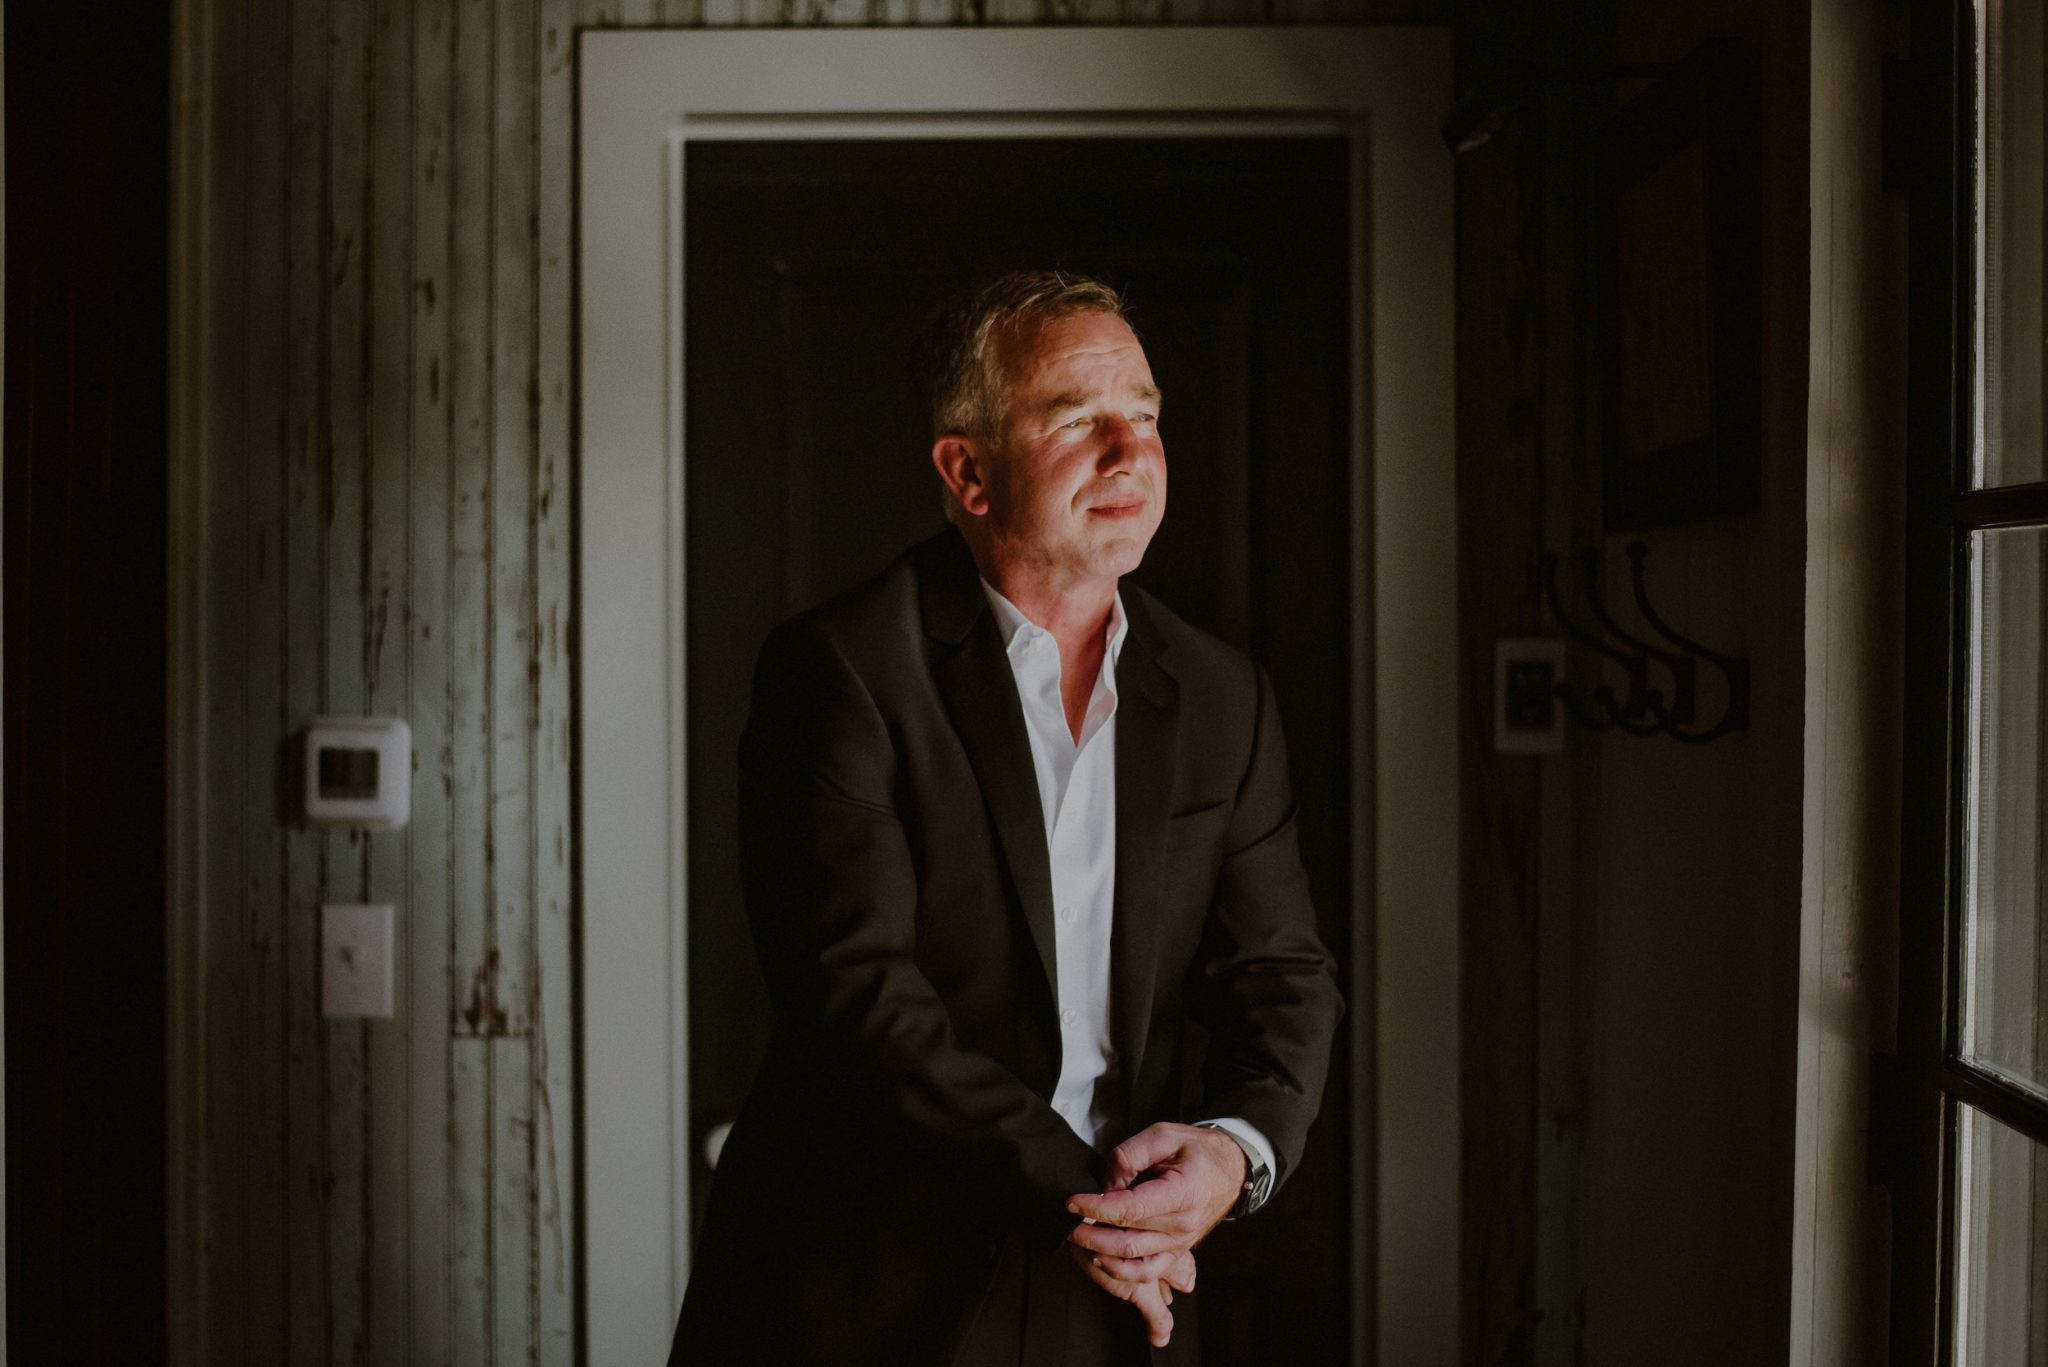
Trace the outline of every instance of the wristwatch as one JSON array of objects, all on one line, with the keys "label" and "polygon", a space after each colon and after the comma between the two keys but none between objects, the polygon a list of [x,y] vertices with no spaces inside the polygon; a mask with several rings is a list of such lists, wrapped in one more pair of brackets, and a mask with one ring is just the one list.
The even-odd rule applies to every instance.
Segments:
[{"label": "wristwatch", "polygon": [[1217,1130],[1230,1138],[1243,1152],[1245,1159],[1245,1179],[1237,1200],[1223,1218],[1228,1221],[1235,1220],[1251,1215],[1262,1207],[1271,1196],[1273,1176],[1263,1159],[1253,1146],[1226,1127],[1210,1122],[1203,1122],[1196,1127]]}]

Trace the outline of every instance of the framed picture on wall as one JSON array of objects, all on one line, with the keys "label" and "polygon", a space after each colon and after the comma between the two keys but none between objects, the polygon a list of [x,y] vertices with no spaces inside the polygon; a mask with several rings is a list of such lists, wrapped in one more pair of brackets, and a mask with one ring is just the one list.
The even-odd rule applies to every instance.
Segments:
[{"label": "framed picture on wall", "polygon": [[1610,531],[1630,530],[1757,508],[1762,383],[1761,330],[1760,96],[1754,54],[1733,42],[1712,42],[1696,50],[1676,70],[1640,93],[1601,127],[1597,147],[1597,222],[1605,431],[1605,522]]}]

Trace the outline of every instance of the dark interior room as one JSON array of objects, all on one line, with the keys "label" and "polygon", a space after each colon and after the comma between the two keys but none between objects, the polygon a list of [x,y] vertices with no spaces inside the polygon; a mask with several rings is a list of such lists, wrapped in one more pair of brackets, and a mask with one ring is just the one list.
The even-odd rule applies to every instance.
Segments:
[{"label": "dark interior room", "polygon": [[[984,1363],[986,1326],[1016,1314],[1026,1361],[1495,1367],[2020,1367],[2048,1360],[2048,19],[1999,0],[200,0],[6,3],[0,567],[4,590],[4,1367],[821,1362]],[[1092,508],[1086,630],[1039,611],[1052,535],[1024,545],[1030,485],[1089,444],[1102,487],[1142,491]],[[1064,303],[950,318],[970,283],[1045,271]],[[930,669],[891,675],[877,621],[892,592]],[[1140,1197],[1223,1192],[1169,1236]],[[1058,644],[1042,739],[1027,652]],[[1065,1353],[1033,1346],[1061,1295]],[[1121,1357],[1073,1348],[1099,1319]]]}]

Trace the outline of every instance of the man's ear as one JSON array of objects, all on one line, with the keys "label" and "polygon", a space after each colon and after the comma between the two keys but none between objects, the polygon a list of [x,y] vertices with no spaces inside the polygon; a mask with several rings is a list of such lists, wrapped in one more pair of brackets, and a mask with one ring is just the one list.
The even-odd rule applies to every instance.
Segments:
[{"label": "man's ear", "polygon": [[946,434],[936,439],[932,449],[932,460],[938,474],[961,508],[972,517],[986,515],[989,505],[985,464],[986,456],[982,444],[974,438],[959,434]]}]

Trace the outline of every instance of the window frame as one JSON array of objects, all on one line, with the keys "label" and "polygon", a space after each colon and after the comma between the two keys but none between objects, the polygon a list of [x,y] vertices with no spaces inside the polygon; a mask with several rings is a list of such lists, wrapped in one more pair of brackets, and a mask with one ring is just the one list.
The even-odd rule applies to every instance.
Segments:
[{"label": "window frame", "polygon": [[1976,0],[1913,0],[1911,52],[1888,135],[1895,138],[1909,193],[1907,552],[1900,889],[1898,1054],[1895,1070],[1880,1070],[1873,1134],[1895,1150],[1894,1175],[1890,1356],[1892,1363],[1954,1367],[1957,1254],[1956,1177],[1961,1110],[1965,1104],[2048,1148],[2048,1101],[1962,1059],[1965,882],[1969,861],[1967,820],[1971,591],[1969,544],[1973,533],[2004,527],[2048,525],[2048,482],[1973,489],[1975,307]]}]

